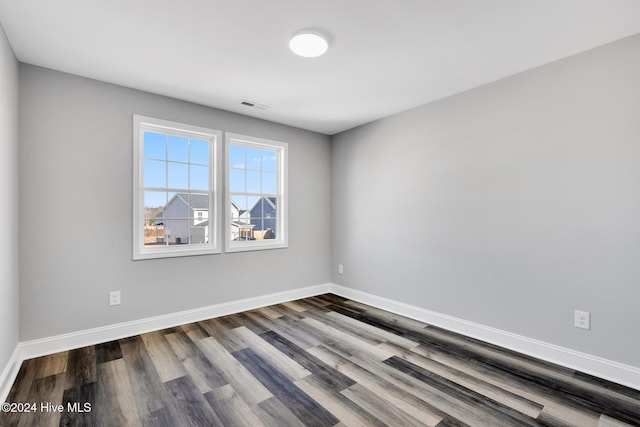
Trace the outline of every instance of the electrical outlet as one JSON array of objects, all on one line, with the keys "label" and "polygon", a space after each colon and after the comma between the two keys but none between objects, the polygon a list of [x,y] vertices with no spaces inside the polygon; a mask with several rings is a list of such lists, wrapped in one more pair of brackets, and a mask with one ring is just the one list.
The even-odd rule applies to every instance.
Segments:
[{"label": "electrical outlet", "polygon": [[121,295],[120,291],[111,291],[109,295],[109,304],[112,306],[121,304]]},{"label": "electrical outlet", "polygon": [[583,311],[575,310],[574,319],[574,326],[578,328],[587,329],[585,330],[590,330],[590,313],[588,312]]},{"label": "electrical outlet", "polygon": [[338,266],[338,272],[339,274],[343,274],[343,266],[344,265],[340,264]]}]

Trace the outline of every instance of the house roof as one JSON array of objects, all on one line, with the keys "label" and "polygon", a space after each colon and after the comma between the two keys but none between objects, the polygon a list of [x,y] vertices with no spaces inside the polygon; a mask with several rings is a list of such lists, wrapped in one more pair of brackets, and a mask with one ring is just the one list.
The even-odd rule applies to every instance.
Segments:
[{"label": "house roof", "polygon": [[[177,198],[183,201],[188,206],[195,210],[208,210],[209,206],[209,199],[207,195],[203,194],[176,193],[165,207],[169,205]],[[277,197],[262,197],[252,209],[256,207],[261,200],[264,200],[276,209]],[[162,217],[163,210],[158,213],[155,218]],[[247,211],[244,210],[239,210],[239,214],[241,215]],[[237,206],[232,202],[231,203],[237,210]],[[242,224],[241,222],[236,224]]]},{"label": "house roof", "polygon": [[176,193],[167,203],[160,212],[158,212],[154,218],[159,219],[163,218],[163,214],[166,207],[170,205],[177,199],[182,201],[186,205],[191,207],[192,210],[208,210],[209,206],[209,200],[207,195],[203,194]]},{"label": "house roof", "polygon": [[246,212],[248,211],[241,209],[237,208],[239,207],[233,202],[231,202],[231,206],[235,208],[237,211],[238,209],[238,214],[241,215],[245,213]]},{"label": "house roof", "polygon": [[268,203],[275,209],[276,209],[276,205],[277,199],[276,197],[261,197],[256,203],[250,210],[253,211],[259,204],[262,200],[266,201]]},{"label": "house roof", "polygon": [[[177,193],[176,193],[175,197],[179,197],[188,205],[193,209],[208,210],[209,206],[209,199],[208,195],[202,194]],[[172,203],[170,201],[168,204]]]}]

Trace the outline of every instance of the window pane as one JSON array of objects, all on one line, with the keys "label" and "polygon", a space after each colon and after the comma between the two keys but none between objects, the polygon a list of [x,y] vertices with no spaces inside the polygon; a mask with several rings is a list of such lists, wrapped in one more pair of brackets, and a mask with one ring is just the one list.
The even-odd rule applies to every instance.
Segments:
[{"label": "window pane", "polygon": [[249,202],[249,213],[251,220],[252,221],[256,219],[257,218],[262,218],[262,199],[259,197],[251,197],[251,200],[247,202]]},{"label": "window pane", "polygon": [[276,177],[275,173],[268,173],[266,172],[262,174],[262,193],[271,194],[276,194]]},{"label": "window pane", "polygon": [[231,232],[229,237],[231,241],[249,240],[253,239],[253,235],[251,223],[251,214],[248,208],[248,198],[245,196],[235,195],[231,197],[230,216],[230,226]]},{"label": "window pane", "polygon": [[177,217],[181,217],[185,218],[189,216],[190,211],[188,205],[189,201],[188,194],[182,193],[168,193],[168,200],[166,205],[164,208],[164,214],[165,218],[168,217],[176,218]]},{"label": "window pane", "polygon": [[208,225],[208,210],[196,210],[194,214],[194,220],[193,224],[197,226],[199,225],[204,226],[204,225]]},{"label": "window pane", "polygon": [[263,202],[263,198],[255,198],[258,200],[251,200],[250,223],[253,227],[253,236],[257,239],[262,239],[262,229],[263,231],[262,222]]},{"label": "window pane", "polygon": [[261,150],[254,148],[246,148],[246,169],[254,170],[257,171],[261,170]]},{"label": "window pane", "polygon": [[192,194],[187,197],[185,197],[185,201],[189,204],[188,216],[191,217],[198,218],[198,212],[201,213],[202,218],[205,219],[208,217],[209,203],[209,196],[206,194]]},{"label": "window pane", "polygon": [[144,155],[145,158],[150,158],[162,160],[166,160],[166,140],[165,135],[157,133],[151,132],[144,132],[144,139],[143,143]]},{"label": "window pane", "polygon": [[[247,203],[248,209],[251,214],[251,216],[261,216],[261,198],[257,196],[248,196],[247,199]],[[252,213],[255,209],[256,214]],[[259,211],[260,215],[256,215]]]},{"label": "window pane", "polygon": [[204,140],[192,139],[190,141],[190,162],[203,165],[209,165],[209,142]]},{"label": "window pane", "polygon": [[188,139],[185,137],[181,137],[172,135],[168,135],[168,160],[171,161],[188,162]]},{"label": "window pane", "polygon": [[235,195],[231,197],[232,205],[232,216],[233,214],[233,210],[235,209],[240,211],[246,211],[247,209],[247,200],[246,196],[241,196]]},{"label": "window pane", "polygon": [[167,193],[162,191],[144,191],[144,197],[145,217],[147,214],[146,210],[157,209],[159,213],[165,205],[167,201]]},{"label": "window pane", "polygon": [[[287,219],[278,216],[276,202],[281,192],[286,191],[283,166],[286,165],[287,144],[273,141],[273,145],[267,141],[246,136],[236,138],[227,134],[226,142],[227,152],[227,162],[231,166],[227,172],[227,190],[230,194],[230,200],[231,206],[227,206],[230,223],[230,233],[226,237],[234,243],[229,245],[229,252],[266,248],[286,247],[286,233],[283,229],[279,238],[276,238],[278,222],[283,223]],[[258,242],[266,239],[277,240],[265,245]],[[241,222],[240,213],[246,205],[246,212]],[[241,178],[244,188],[236,184]],[[246,242],[254,239],[254,243]],[[243,170],[243,175],[237,174]]]},{"label": "window pane", "polygon": [[160,224],[161,225],[144,226],[144,243],[145,247],[151,247],[166,246],[166,241],[164,231],[164,226]]},{"label": "window pane", "polygon": [[263,221],[263,225],[266,230],[270,230],[270,233],[265,233],[265,238],[269,238],[266,236],[271,235],[274,239],[276,234],[277,228],[277,215],[276,208],[270,207],[267,209],[265,209],[265,213]]},{"label": "window pane", "polygon": [[215,231],[220,224],[215,211],[210,210],[210,196],[216,195],[216,208],[220,207],[217,201],[222,189],[212,187],[219,162],[218,151],[222,132],[153,118],[134,115],[133,129],[141,129],[134,136],[134,162],[133,217],[135,234],[133,238],[133,260],[162,258],[220,252],[218,233],[213,231],[209,240],[209,228]]},{"label": "window pane", "polygon": [[173,163],[169,162],[168,165],[168,182],[167,186],[170,188],[181,188],[188,189],[188,164]]},{"label": "window pane", "polygon": [[229,188],[231,192],[245,192],[245,174],[244,170],[231,170],[229,174]]},{"label": "window pane", "polygon": [[262,224],[262,218],[258,217],[253,217],[252,215],[251,223],[254,227],[254,233],[257,234],[258,238],[262,238],[262,233],[263,229]]},{"label": "window pane", "polygon": [[167,192],[151,191],[144,191],[144,211],[143,224],[144,246],[153,246],[164,245],[163,209],[166,203],[167,197]]},{"label": "window pane", "polygon": [[189,219],[174,218],[170,218],[165,220],[165,234],[169,245],[180,245],[189,243],[190,223]]},{"label": "window pane", "polygon": [[233,145],[229,145],[229,164],[231,168],[235,168],[244,169],[245,167],[245,148],[241,146]]},{"label": "window pane", "polygon": [[143,185],[146,187],[166,187],[166,162],[162,161],[149,160],[145,160],[143,167]]},{"label": "window pane", "polygon": [[275,172],[276,170],[276,152],[269,150],[262,150],[261,155],[262,153],[262,171]]},{"label": "window pane", "polygon": [[209,179],[207,166],[202,166],[190,165],[190,188],[197,190],[205,190],[205,191],[209,189],[208,180]]},{"label": "window pane", "polygon": [[253,229],[251,225],[245,224],[232,224],[230,238],[231,241],[251,241],[255,240]]},{"label": "window pane", "polygon": [[246,171],[246,192],[251,193],[260,193],[261,189],[261,184],[260,179],[261,175],[260,172],[250,171]]},{"label": "window pane", "polygon": [[263,217],[266,218],[274,217],[276,216],[277,208],[277,199],[274,197],[267,197],[269,198],[264,198],[263,211]]},{"label": "window pane", "polygon": [[203,226],[197,225],[192,225],[190,233],[190,244],[195,245],[200,245],[208,243],[208,229],[209,229],[208,225]]},{"label": "window pane", "polygon": [[[239,221],[246,224],[250,224],[251,217],[251,213],[249,209],[248,208],[239,211]],[[247,204],[248,206],[248,201]]]}]

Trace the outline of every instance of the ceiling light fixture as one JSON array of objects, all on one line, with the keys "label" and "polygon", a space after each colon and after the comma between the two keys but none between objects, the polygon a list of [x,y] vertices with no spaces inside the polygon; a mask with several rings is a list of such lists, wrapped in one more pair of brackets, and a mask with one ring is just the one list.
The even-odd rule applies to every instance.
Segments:
[{"label": "ceiling light fixture", "polygon": [[303,57],[308,57],[308,58],[321,56],[328,50],[328,42],[326,36],[316,31],[305,30],[297,33],[292,37],[289,43],[290,49],[296,54]]}]

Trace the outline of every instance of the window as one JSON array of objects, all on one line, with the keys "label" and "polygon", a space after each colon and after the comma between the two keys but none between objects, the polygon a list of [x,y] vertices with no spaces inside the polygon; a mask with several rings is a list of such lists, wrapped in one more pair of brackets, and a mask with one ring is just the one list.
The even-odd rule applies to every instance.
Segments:
[{"label": "window", "polygon": [[226,134],[226,222],[226,251],[230,252],[287,247],[287,150],[289,146],[285,143],[234,134]]},{"label": "window", "polygon": [[157,119],[134,115],[134,141],[133,242],[133,259],[144,259],[220,253],[217,210],[220,195],[215,186],[219,183],[217,161],[221,142],[221,132]]}]

